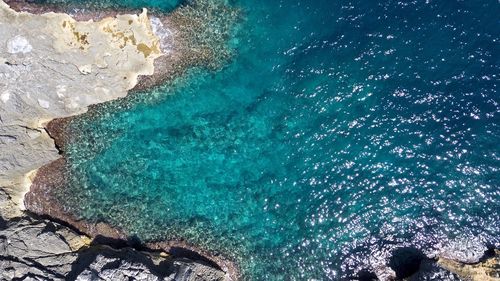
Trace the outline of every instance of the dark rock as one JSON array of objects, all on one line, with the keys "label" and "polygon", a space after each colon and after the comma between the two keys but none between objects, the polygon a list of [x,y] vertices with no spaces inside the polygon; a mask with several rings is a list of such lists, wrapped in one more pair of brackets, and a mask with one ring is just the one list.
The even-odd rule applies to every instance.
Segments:
[{"label": "dark rock", "polygon": [[420,263],[419,271],[410,277],[407,281],[460,281],[461,279],[455,274],[451,272],[444,269],[438,265],[436,263],[434,260],[425,259]]},{"label": "dark rock", "polygon": [[77,254],[73,252],[68,241],[63,237],[64,235],[69,239],[77,235],[59,225],[56,225],[44,220],[37,221],[27,217],[6,222],[6,228],[0,231],[0,280],[13,280],[17,279],[22,280],[64,280],[65,275],[70,271],[72,263],[76,260]]},{"label": "dark rock", "polygon": [[415,248],[406,247],[404,248],[398,248],[392,251],[392,255],[389,261],[389,266],[396,274],[396,278],[399,279],[405,278],[410,276],[419,270],[420,265],[425,256],[421,251]]},{"label": "dark rock", "polygon": [[378,279],[375,273],[365,270],[363,270],[358,273],[356,278],[355,279],[355,280],[362,281],[374,281],[378,280]]},{"label": "dark rock", "polygon": [[4,221],[5,227],[0,230],[0,281],[15,280],[108,280],[116,281],[125,280],[129,281],[138,280],[214,281],[224,280],[225,273],[201,261],[181,258],[173,258],[167,255],[162,256],[151,252],[142,252],[128,247],[117,249],[102,245],[85,245],[81,236],[72,230],[62,225],[46,220],[26,216],[20,218]]}]

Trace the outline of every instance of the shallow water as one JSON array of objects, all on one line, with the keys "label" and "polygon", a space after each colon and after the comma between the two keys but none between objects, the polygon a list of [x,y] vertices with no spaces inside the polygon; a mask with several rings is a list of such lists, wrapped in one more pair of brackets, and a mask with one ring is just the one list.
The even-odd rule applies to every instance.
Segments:
[{"label": "shallow water", "polygon": [[388,251],[401,246],[412,246],[429,253],[451,241],[472,240],[500,247],[499,101],[498,88],[500,69],[498,16],[500,5],[497,1],[253,1],[230,2],[242,10],[243,19],[230,43],[237,52],[225,68],[215,73],[197,70],[170,85],[127,101],[114,102],[102,107],[92,116],[83,116],[73,121],[72,126],[82,133],[73,138],[66,153],[71,167],[72,184],[62,196],[72,212],[86,219],[107,221],[144,240],[180,237],[239,261],[246,279],[271,280],[341,279],[368,268]]}]

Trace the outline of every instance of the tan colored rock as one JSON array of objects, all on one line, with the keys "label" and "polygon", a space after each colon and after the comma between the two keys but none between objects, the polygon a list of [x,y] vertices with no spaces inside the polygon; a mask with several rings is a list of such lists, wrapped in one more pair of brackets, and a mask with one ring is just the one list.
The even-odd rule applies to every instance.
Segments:
[{"label": "tan colored rock", "polygon": [[163,55],[160,46],[160,38],[154,34],[146,9],[140,15],[121,15],[105,18],[97,22],[91,21],[77,21],[67,14],[51,13],[36,15],[24,12],[16,12],[1,0],[0,2],[0,187],[5,188],[16,203],[22,202],[22,196],[29,186],[24,175],[60,157],[58,151],[43,127],[43,123],[52,119],[76,115],[86,112],[89,105],[104,102],[126,96],[127,92],[135,86],[140,75],[151,75],[154,71],[154,60]]},{"label": "tan colored rock", "polygon": [[461,263],[445,258],[440,258],[437,263],[442,267],[452,272],[457,274],[460,278],[464,280],[481,281],[500,281],[500,250],[495,250],[494,256],[482,262],[474,264],[467,264]]}]

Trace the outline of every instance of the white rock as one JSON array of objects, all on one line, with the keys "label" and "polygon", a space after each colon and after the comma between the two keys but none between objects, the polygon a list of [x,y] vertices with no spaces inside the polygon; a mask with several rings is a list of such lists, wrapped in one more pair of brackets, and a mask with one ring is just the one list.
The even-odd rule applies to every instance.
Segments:
[{"label": "white rock", "polygon": [[94,90],[96,94],[97,95],[102,97],[103,96],[109,96],[111,92],[109,89],[102,87],[96,87]]},{"label": "white rock", "polygon": [[84,66],[79,66],[78,68],[81,73],[85,75],[90,74],[92,71],[92,66],[90,65],[82,65]]},{"label": "white rock", "polygon": [[56,88],[56,93],[59,98],[64,98],[65,96],[65,92],[66,94],[67,89],[66,85],[58,85]]},{"label": "white rock", "polygon": [[23,53],[23,54],[31,52],[33,48],[32,47],[29,42],[26,38],[19,35],[15,37],[10,39],[7,43],[7,49],[10,54],[12,54]]},{"label": "white rock", "polygon": [[0,100],[4,103],[6,103],[10,98],[10,94],[9,92],[5,92],[0,95]]},{"label": "white rock", "polygon": [[471,264],[479,262],[485,253],[488,249],[486,245],[482,242],[480,238],[476,237],[458,237],[453,240],[449,241],[447,245],[442,249],[440,256],[445,258],[464,263]]},{"label": "white rock", "polygon": [[38,99],[38,102],[41,107],[47,109],[51,106],[50,105],[49,101],[44,100],[42,99]]}]

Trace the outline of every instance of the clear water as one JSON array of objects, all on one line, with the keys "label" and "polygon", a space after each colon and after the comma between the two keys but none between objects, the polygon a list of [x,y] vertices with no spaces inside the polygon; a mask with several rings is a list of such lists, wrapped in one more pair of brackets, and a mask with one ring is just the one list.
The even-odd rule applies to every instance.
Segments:
[{"label": "clear water", "polygon": [[496,1],[364,1],[360,0],[266,1],[249,0],[230,3],[242,9],[244,17],[232,42],[237,56],[223,69],[212,74],[198,70],[161,89],[100,107],[94,114],[74,120],[72,127],[82,133],[72,139],[67,152],[74,182],[67,190],[66,201],[71,211],[84,218],[109,222],[144,240],[157,240],[179,237],[239,261],[246,279],[271,280],[343,279],[368,266],[385,249],[408,245],[425,250],[438,248],[449,240],[469,238],[500,247],[500,181],[499,120],[500,31],[499,27],[500,3]]}]

